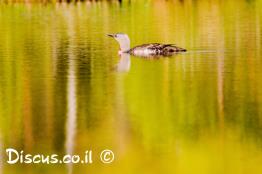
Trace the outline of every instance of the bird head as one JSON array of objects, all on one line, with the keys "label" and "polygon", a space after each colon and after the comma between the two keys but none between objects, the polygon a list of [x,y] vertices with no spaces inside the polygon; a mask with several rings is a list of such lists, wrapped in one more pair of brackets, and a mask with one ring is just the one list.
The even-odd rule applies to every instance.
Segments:
[{"label": "bird head", "polygon": [[119,43],[121,51],[126,51],[130,49],[130,41],[128,35],[123,33],[116,33],[114,34],[106,34],[109,36],[113,38]]}]

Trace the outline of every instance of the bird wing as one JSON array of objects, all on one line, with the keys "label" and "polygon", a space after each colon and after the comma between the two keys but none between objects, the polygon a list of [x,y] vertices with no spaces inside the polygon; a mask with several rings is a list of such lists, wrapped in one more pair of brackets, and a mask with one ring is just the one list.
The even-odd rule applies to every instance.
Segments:
[{"label": "bird wing", "polygon": [[151,50],[156,54],[162,54],[166,55],[171,54],[174,52],[186,51],[185,49],[178,47],[174,44],[167,44],[153,43],[149,43],[151,44],[147,44],[139,45],[131,49],[129,52],[132,52],[137,49],[140,50]]}]

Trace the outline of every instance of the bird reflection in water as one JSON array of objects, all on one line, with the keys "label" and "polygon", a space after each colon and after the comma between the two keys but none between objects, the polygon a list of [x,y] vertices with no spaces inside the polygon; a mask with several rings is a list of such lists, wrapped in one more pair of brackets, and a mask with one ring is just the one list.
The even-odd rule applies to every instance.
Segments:
[{"label": "bird reflection in water", "polygon": [[116,66],[115,70],[118,72],[128,72],[130,70],[131,62],[130,58],[130,54],[126,53],[122,53],[121,55],[120,53],[120,59],[117,65]]}]

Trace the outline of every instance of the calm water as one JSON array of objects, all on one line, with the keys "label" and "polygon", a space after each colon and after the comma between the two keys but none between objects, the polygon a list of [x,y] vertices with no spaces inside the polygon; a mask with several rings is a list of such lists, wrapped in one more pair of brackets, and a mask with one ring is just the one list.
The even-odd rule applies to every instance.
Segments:
[{"label": "calm water", "polygon": [[[262,41],[262,3],[258,1],[233,1],[225,3],[189,2],[179,3],[164,2],[127,4],[107,3],[96,3],[69,5],[64,4],[56,5],[0,5],[0,157],[0,174],[31,173],[134,173],[223,174],[243,174],[247,173],[258,174],[262,173]],[[119,58],[117,43],[105,35],[112,32],[125,32],[130,36],[132,45],[154,42],[175,43],[179,46],[187,48],[189,52],[168,58],[146,59],[125,55]],[[33,154],[83,154],[87,150],[93,150],[93,164],[89,165],[80,164],[74,165],[21,164],[9,165],[2,161],[6,161],[5,149],[10,147]],[[115,154],[115,161],[111,164],[103,164],[99,159],[99,153],[104,149],[111,149]]]}]

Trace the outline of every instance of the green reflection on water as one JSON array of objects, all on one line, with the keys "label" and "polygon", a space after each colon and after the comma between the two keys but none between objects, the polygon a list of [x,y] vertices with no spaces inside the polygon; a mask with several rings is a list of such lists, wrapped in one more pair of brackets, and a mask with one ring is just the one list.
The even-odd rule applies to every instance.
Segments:
[{"label": "green reflection on water", "polygon": [[[71,153],[81,154],[91,148],[96,156],[92,165],[59,166],[37,165],[21,165],[11,166],[4,164],[0,172],[5,173],[64,173],[72,171],[76,173],[83,172],[108,173],[175,173],[261,173],[262,154],[261,149],[262,125],[261,62],[261,1],[223,2],[188,2],[162,2],[131,4],[95,3],[72,5],[0,5],[0,129],[0,147],[5,148],[12,147],[23,150],[28,153],[60,154]],[[133,45],[151,42],[175,43],[180,46],[187,48],[190,52],[169,58],[161,58],[156,60],[133,57],[119,57],[117,53],[118,47],[116,43],[105,35],[112,32],[124,32],[129,34]],[[116,154],[116,161],[108,166],[102,165],[97,156],[98,152],[106,148],[112,149]]]}]

